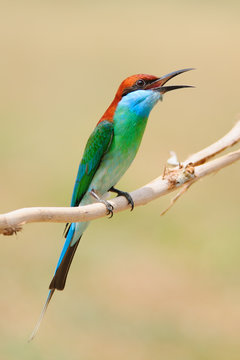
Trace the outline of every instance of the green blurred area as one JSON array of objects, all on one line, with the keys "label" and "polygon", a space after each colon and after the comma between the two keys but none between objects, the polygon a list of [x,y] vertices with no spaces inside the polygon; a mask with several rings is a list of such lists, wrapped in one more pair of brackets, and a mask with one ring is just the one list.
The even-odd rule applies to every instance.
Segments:
[{"label": "green blurred area", "polygon": [[[79,161],[88,136],[110,102],[120,82],[126,77],[135,73],[163,74],[186,67],[194,67],[198,70],[180,76],[171,83],[192,84],[197,88],[167,94],[152,112],[141,148],[135,161],[118,186],[130,191],[152,180],[161,173],[171,150],[176,151],[180,160],[208,145],[225,134],[239,117],[240,53],[239,1],[152,1],[50,1],[2,1],[0,5],[0,111],[1,213],[26,206],[64,206],[69,204]],[[235,164],[219,173],[196,184],[164,217],[159,217],[173,195],[158,200],[134,211],[116,215],[111,221],[106,219],[96,221],[89,228],[83,239],[73,264],[65,291],[55,295],[37,338],[28,345],[27,340],[47,295],[48,288],[63,242],[63,224],[29,224],[15,237],[1,237],[0,358],[6,360],[19,359],[83,359],[90,360],[147,359],[188,360],[240,359],[240,283],[239,164]]]}]

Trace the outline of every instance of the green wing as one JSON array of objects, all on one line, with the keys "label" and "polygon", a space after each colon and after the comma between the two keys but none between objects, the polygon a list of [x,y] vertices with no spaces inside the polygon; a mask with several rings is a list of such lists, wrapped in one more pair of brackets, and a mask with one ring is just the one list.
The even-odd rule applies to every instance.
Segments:
[{"label": "green wing", "polygon": [[79,166],[78,172],[74,188],[71,202],[71,206],[78,206],[81,200],[85,194],[99,166],[104,155],[107,151],[112,142],[113,134],[113,123],[106,121],[102,121],[96,127],[88,140],[86,147],[84,151],[83,157]]}]

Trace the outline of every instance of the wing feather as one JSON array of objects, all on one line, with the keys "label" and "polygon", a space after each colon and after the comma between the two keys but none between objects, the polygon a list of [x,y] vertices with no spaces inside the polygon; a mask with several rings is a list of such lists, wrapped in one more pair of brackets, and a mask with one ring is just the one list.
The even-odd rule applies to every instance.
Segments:
[{"label": "wing feather", "polygon": [[113,123],[106,120],[98,124],[89,138],[86,147],[84,151],[83,157],[79,166],[78,172],[74,188],[71,202],[71,206],[78,206],[80,202],[85,194],[100,164],[103,157],[106,152],[111,144],[113,135]]}]

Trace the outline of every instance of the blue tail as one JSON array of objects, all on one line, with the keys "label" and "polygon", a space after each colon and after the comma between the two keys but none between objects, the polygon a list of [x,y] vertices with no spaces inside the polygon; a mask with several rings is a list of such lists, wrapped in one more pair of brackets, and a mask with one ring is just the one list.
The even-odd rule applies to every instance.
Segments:
[{"label": "blue tail", "polygon": [[65,286],[66,280],[71,263],[78,245],[81,238],[81,235],[79,238],[72,246],[71,243],[72,239],[75,232],[75,222],[70,225],[69,231],[68,229],[66,240],[59,259],[55,272],[54,276],[49,286],[49,289],[52,289],[63,290]]},{"label": "blue tail", "polygon": [[40,326],[42,320],[45,314],[51,299],[54,293],[55,289],[60,290],[64,289],[68,273],[71,263],[78,245],[82,235],[81,234],[79,238],[71,247],[71,242],[73,238],[75,231],[75,223],[72,223],[69,228],[67,232],[66,240],[58,261],[54,276],[49,286],[50,290],[44,306],[41,313],[38,321],[29,339],[30,342],[35,336]]}]

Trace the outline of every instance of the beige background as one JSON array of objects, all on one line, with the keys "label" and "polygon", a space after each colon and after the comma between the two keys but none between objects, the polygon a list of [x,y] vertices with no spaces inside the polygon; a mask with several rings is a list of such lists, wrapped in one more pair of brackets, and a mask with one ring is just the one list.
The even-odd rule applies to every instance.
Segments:
[{"label": "beige background", "polygon": [[[159,75],[186,67],[196,67],[196,71],[184,74],[170,83],[193,84],[197,88],[167,94],[152,112],[143,142],[135,162],[119,184],[120,188],[130,191],[144,184],[160,174],[171,150],[175,150],[181,159],[216,140],[231,128],[239,114],[240,55],[239,32],[240,28],[239,17],[240,7],[238,1],[107,1],[0,1],[0,160],[1,164],[0,187],[1,195],[0,212],[28,206],[63,206],[69,204],[79,161],[88,136],[111,100],[119,84],[126,76],[141,72]],[[26,342],[40,313],[63,242],[63,224],[31,224],[15,237],[1,237],[0,268],[1,293],[0,300],[0,359],[32,359],[141,360],[158,359],[177,360],[240,359],[240,286],[239,163],[229,168],[195,185],[166,216],[160,218],[160,213],[168,204],[171,197],[160,199],[131,213],[125,212],[107,220],[95,221],[84,236],[73,264],[65,291],[55,295],[37,338],[30,345]]]}]

